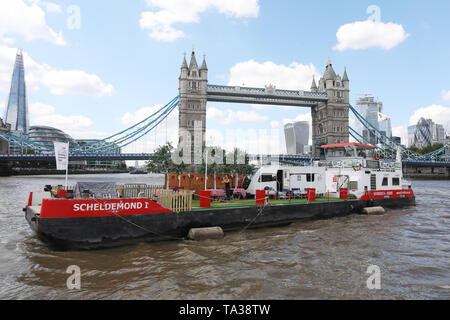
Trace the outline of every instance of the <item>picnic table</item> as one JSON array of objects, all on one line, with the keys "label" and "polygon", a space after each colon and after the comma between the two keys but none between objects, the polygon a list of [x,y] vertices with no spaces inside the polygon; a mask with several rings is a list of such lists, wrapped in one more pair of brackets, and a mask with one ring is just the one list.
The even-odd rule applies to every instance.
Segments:
[{"label": "picnic table", "polygon": [[242,188],[237,188],[233,189],[233,198],[235,199],[239,199],[237,200],[244,198],[246,198],[246,190]]}]

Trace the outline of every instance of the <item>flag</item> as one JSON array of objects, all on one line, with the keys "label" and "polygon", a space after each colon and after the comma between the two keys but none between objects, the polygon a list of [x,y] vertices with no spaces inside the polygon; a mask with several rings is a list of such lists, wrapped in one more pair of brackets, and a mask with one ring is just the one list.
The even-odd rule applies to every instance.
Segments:
[{"label": "flag", "polygon": [[68,167],[69,143],[58,142],[54,142],[55,155],[56,161],[57,170],[67,170]]}]

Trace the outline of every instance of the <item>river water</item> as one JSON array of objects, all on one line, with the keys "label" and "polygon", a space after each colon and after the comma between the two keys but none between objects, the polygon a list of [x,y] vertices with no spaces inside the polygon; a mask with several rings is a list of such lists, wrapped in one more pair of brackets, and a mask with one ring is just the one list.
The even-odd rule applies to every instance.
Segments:
[{"label": "river water", "polygon": [[[154,243],[139,243],[125,247],[86,251],[53,251],[33,234],[25,220],[22,210],[26,203],[29,191],[40,190],[46,184],[64,184],[64,176],[0,177],[0,299],[450,299],[450,181],[414,181],[413,185],[416,195],[417,206],[398,210],[390,210],[383,216],[363,216],[355,215],[322,221],[300,222],[289,226],[230,233],[223,239],[203,242],[177,241]],[[163,176],[118,174],[73,176],[70,181],[115,181],[122,184],[127,183],[162,184]],[[70,265],[78,265],[81,271],[81,290],[67,290],[66,282],[70,274],[65,272]],[[366,272],[371,264],[380,267],[381,289],[368,290],[367,279],[372,275]]]}]

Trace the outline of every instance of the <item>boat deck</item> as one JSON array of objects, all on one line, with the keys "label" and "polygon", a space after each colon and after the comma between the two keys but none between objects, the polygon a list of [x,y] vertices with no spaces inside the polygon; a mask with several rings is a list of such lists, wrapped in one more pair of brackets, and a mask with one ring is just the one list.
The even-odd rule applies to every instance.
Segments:
[{"label": "boat deck", "polygon": [[[243,200],[220,201],[215,202],[211,202],[211,208],[200,208],[200,200],[192,200],[192,210],[195,211],[217,209],[236,208],[240,208],[253,207],[257,205],[255,199],[241,199]],[[291,199],[291,202],[287,199],[281,199],[279,200],[273,199],[268,200],[268,205],[288,205],[286,206],[292,205],[312,203],[304,199]],[[338,202],[347,201],[342,199],[334,198],[316,198],[316,202]]]}]

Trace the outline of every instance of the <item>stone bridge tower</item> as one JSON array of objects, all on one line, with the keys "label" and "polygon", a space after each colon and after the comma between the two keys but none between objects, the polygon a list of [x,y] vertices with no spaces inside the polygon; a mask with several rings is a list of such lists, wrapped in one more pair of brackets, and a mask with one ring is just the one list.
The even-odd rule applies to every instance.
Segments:
[{"label": "stone bridge tower", "polygon": [[324,75],[319,82],[318,88],[314,78],[312,84],[311,91],[316,92],[327,92],[328,96],[328,103],[321,103],[317,106],[312,108],[311,112],[312,116],[312,131],[313,155],[317,157],[320,156],[321,150],[320,146],[326,144],[344,143],[349,142],[349,78],[345,69],[342,78],[336,74],[330,61],[328,61]]},{"label": "stone bridge tower", "polygon": [[194,155],[200,155],[205,145],[206,119],[207,92],[208,76],[208,70],[205,57],[200,68],[198,66],[194,50],[193,48],[191,55],[189,67],[185,56],[182,63],[181,72],[179,79],[179,92],[180,96],[179,103],[179,143],[190,143],[192,152],[191,161],[194,161]]}]

